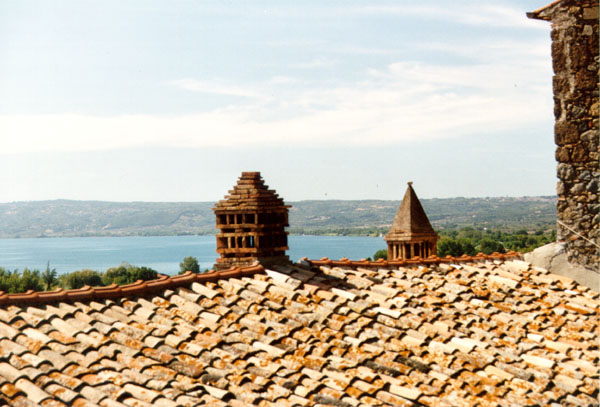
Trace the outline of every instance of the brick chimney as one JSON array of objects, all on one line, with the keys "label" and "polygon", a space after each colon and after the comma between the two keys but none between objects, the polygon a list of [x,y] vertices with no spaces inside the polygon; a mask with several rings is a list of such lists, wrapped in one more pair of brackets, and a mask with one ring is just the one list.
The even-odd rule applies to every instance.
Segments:
[{"label": "brick chimney", "polygon": [[259,172],[243,172],[238,182],[224,199],[220,201],[212,208],[216,216],[216,226],[219,231],[216,236],[217,244],[216,252],[220,255],[215,265],[215,269],[220,270],[236,266],[245,266],[258,262],[264,265],[288,263],[290,258],[286,255],[287,245],[287,233],[284,228],[288,226],[288,206],[277,194],[274,190],[270,190],[264,183]]}]

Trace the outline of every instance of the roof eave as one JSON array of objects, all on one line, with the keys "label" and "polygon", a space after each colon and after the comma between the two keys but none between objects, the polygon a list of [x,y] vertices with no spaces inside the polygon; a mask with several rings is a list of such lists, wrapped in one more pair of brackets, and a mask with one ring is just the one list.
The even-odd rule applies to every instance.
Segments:
[{"label": "roof eave", "polygon": [[546,21],[550,21],[551,19],[550,14],[549,16],[547,12],[554,8],[555,6],[564,1],[565,0],[556,0],[534,11],[526,13],[526,16],[531,19],[534,19]]}]

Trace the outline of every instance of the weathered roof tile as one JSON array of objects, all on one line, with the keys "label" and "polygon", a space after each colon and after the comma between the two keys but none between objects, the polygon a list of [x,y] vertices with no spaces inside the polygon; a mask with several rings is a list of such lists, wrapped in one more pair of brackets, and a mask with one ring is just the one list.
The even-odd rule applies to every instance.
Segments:
[{"label": "weathered roof tile", "polygon": [[335,402],[342,406],[419,403],[427,406],[536,404],[545,405],[566,400],[575,404],[589,402],[598,391],[596,362],[600,357],[592,332],[598,331],[598,295],[578,288],[576,284],[551,277],[547,282],[530,276],[550,276],[519,261],[508,264],[500,256],[494,261],[464,260],[449,266],[439,263],[392,266],[366,262],[304,261],[304,267],[280,267],[267,273],[224,278],[187,275],[188,282],[141,297],[86,300],[80,294],[76,302],[42,306],[0,307],[0,350],[1,361],[12,368],[6,378],[0,369],[0,399],[30,403],[29,394],[13,385],[17,379],[27,380],[49,395],[37,404],[166,405],[214,403],[218,405],[314,405]]}]

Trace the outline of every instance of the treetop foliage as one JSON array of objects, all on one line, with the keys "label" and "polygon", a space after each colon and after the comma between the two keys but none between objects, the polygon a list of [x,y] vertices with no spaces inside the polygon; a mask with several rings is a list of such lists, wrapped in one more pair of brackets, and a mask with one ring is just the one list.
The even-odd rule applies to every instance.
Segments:
[{"label": "treetop foliage", "polygon": [[193,273],[200,273],[200,269],[198,261],[195,257],[191,256],[189,256],[184,258],[182,262],[179,264],[180,268],[180,270],[179,274],[183,274],[187,271],[191,271]]},{"label": "treetop foliage", "polygon": [[121,285],[130,284],[138,280],[151,280],[157,278],[157,272],[151,268],[133,266],[127,263],[122,263],[120,266],[107,269],[101,278],[103,285],[109,285],[114,284]]},{"label": "treetop foliage", "polygon": [[[156,279],[158,275],[157,271],[147,267],[140,267],[124,262],[118,266],[110,268],[103,272],[87,269],[79,270],[57,276],[56,269],[51,269],[49,262],[43,274],[38,270],[30,270],[26,268],[22,272],[16,270],[10,271],[0,266],[0,291],[7,293],[21,293],[29,290],[38,291],[49,291],[59,287],[66,290],[71,289],[78,289],[85,286],[96,287],[114,284],[121,285],[131,284],[139,280],[147,281]],[[201,273],[198,261],[195,257],[187,256],[180,264],[181,274],[187,270],[197,273]]]},{"label": "treetop foliage", "polygon": [[44,287],[39,270],[30,270],[25,268],[22,273],[17,270],[11,271],[0,267],[0,290],[8,293],[25,292],[29,290],[40,291],[44,289]]},{"label": "treetop foliage", "polygon": [[[467,227],[457,230],[443,230],[439,232],[441,237],[437,245],[437,257],[444,257],[448,255],[455,256],[460,256],[464,254],[471,255],[475,255],[479,253],[491,254],[495,252],[504,253],[511,250],[523,253],[529,252],[540,246],[556,241],[556,231],[553,229],[549,231],[541,229],[531,232],[524,229],[517,230],[516,232],[507,232],[482,228]],[[376,261],[379,257],[387,256],[387,252],[384,248],[376,252],[373,257]]]},{"label": "treetop foliage", "polygon": [[103,273],[97,271],[86,269],[76,271],[58,276],[55,269],[50,269],[49,265],[43,273],[38,270],[30,270],[26,268],[21,273],[17,270],[10,271],[0,267],[0,290],[9,293],[16,293],[25,292],[29,290],[39,291],[55,289],[59,287],[65,289],[77,289],[87,285],[94,287],[110,285],[114,283],[120,285],[129,284],[139,280],[149,280],[156,279],[158,274],[155,270],[144,267],[139,267],[124,263],[119,266],[109,269]]},{"label": "treetop foliage", "polygon": [[455,256],[459,256],[463,254],[474,255],[480,252],[490,254],[495,252],[502,253],[512,250],[523,253],[531,251],[536,248],[552,242],[556,240],[556,232],[554,229],[547,231],[542,229],[532,232],[522,229],[512,232],[507,232],[482,228],[478,229],[471,227],[467,227],[459,230],[443,231],[440,232],[441,239],[438,242],[437,256],[442,257],[448,255]]},{"label": "treetop foliage", "polygon": [[387,260],[387,249],[381,249],[377,251],[376,251],[373,256],[373,260],[376,261],[380,259],[384,259]]}]

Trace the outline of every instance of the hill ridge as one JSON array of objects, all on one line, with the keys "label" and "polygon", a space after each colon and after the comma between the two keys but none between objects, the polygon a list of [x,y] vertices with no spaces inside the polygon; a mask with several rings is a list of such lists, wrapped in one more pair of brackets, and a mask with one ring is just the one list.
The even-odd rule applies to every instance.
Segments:
[{"label": "hill ridge", "polygon": [[[0,238],[122,236],[211,234],[215,232],[214,225],[213,202],[120,202],[91,200],[87,201],[58,199],[54,200],[0,203]],[[556,198],[551,196],[532,197],[438,198],[420,199],[434,228],[438,230],[469,226],[510,230],[518,228],[535,228],[554,227],[556,220]],[[401,201],[368,199],[364,200],[314,200],[286,201],[290,206],[290,234],[356,234],[363,235],[384,233],[391,224]]]}]

